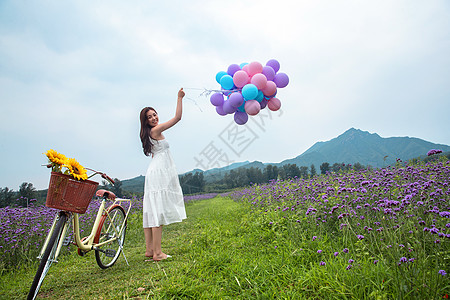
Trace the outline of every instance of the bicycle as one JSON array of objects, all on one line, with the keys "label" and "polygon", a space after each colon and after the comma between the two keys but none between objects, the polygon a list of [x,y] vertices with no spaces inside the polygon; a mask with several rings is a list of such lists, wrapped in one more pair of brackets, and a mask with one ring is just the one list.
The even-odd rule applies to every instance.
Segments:
[{"label": "bicycle", "polygon": [[[50,268],[52,263],[56,262],[61,249],[65,245],[69,245],[71,238],[66,236],[69,228],[69,223],[72,223],[74,243],[78,248],[78,255],[83,256],[89,251],[94,250],[97,264],[103,269],[108,268],[115,264],[121,253],[129,266],[123,250],[127,224],[127,220],[131,207],[131,200],[118,198],[112,192],[102,189],[95,191],[98,185],[96,182],[87,180],[84,182],[76,182],[67,175],[52,172],[52,176],[50,182],[46,205],[50,207],[61,209],[56,215],[52,225],[38,257],[41,261],[30,289],[27,299],[35,299],[38,293],[42,283]],[[98,198],[101,198],[101,203],[89,237],[80,238],[80,229],[79,214],[84,213],[93,197],[94,191]],[[56,182],[66,180],[68,185],[81,185],[83,184],[89,187],[77,195],[85,198],[82,205],[75,203],[77,200],[73,192],[60,189],[55,192],[61,194],[57,204],[51,202],[50,195],[56,189],[53,187],[51,192],[52,180]],[[104,173],[91,170],[95,172],[92,176],[99,174],[113,185],[114,181]],[[106,207],[106,200],[114,201],[110,206]],[[128,208],[126,212],[122,204],[128,202]],[[74,198],[69,201],[63,202],[71,197]]]}]

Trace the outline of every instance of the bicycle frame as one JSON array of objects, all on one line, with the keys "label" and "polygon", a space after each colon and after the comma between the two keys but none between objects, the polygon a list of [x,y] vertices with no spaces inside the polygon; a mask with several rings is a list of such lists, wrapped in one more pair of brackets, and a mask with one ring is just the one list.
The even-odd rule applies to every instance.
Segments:
[{"label": "bicycle frame", "polygon": [[[60,211],[55,217],[53,221],[53,223],[51,227],[39,254],[37,258],[41,259],[47,246],[56,224],[59,218],[61,213],[67,213],[69,212]],[[63,245],[65,237],[67,233],[69,226],[69,222],[66,222],[63,228],[61,238],[58,244],[55,256],[55,262],[57,262],[57,260],[56,260]]]},{"label": "bicycle frame", "polygon": [[[94,243],[94,239],[98,232],[99,227],[102,216],[105,215],[109,217],[108,210],[109,210],[123,202],[129,202],[131,205],[131,200],[127,199],[121,199],[119,198],[114,201],[112,205],[105,209],[106,200],[103,199],[98,211],[95,221],[90,234],[84,241],[81,240],[79,224],[79,214],[74,213],[73,222],[73,231],[76,245],[80,250],[86,251],[95,250],[95,247],[102,245],[118,238],[113,238],[108,240],[101,243]],[[115,228],[113,229],[116,231],[117,235],[121,234],[124,229],[125,225],[131,206],[129,205],[125,215],[125,219],[121,226],[120,230],[117,232]]]},{"label": "bicycle frame", "polygon": [[[98,232],[100,223],[103,216],[106,216],[110,218],[108,211],[114,207],[119,205],[124,202],[128,202],[129,204],[128,208],[125,214],[125,218],[118,232],[115,227],[116,236],[120,236],[125,227],[126,222],[131,208],[131,199],[123,199],[117,198],[109,207],[105,209],[106,204],[106,200],[103,198],[98,210],[96,218],[89,236],[82,240],[80,234],[80,229],[79,214],[65,211],[62,211],[56,215],[52,225],[38,257],[40,259],[48,244],[51,235],[59,218],[60,213],[64,213],[69,214],[69,220],[72,219],[73,233],[76,246],[83,251],[88,251],[95,250],[95,248],[118,238],[116,237],[112,238],[101,243],[95,243],[94,240]],[[63,233],[57,247],[57,250],[55,256],[55,261],[58,256],[65,240],[69,226],[70,220],[64,224]]]}]

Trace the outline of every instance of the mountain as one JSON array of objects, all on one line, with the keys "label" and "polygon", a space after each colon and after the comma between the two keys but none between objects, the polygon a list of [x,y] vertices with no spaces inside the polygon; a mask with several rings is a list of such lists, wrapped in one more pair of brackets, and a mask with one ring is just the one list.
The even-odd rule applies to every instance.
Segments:
[{"label": "mountain", "polygon": [[370,165],[374,167],[383,167],[395,163],[397,159],[406,160],[426,155],[430,149],[440,149],[445,152],[450,150],[450,146],[440,144],[436,144],[416,138],[406,137],[396,137],[382,138],[377,134],[352,128],[337,137],[327,142],[317,142],[302,154],[294,158],[282,161],[279,165],[289,164],[296,164],[299,166],[309,166],[313,164],[318,168],[324,161],[331,164],[338,163],[355,164],[357,161],[363,165]]},{"label": "mountain", "polygon": [[204,178],[206,183],[214,182],[222,179],[226,173],[232,170],[238,169],[241,168],[248,168],[255,167],[253,168],[263,169],[265,168],[265,164],[261,162],[257,161],[252,162],[246,161],[245,162],[239,163],[234,163],[226,167],[220,168],[215,168],[204,172]]},{"label": "mountain", "polygon": [[[427,152],[432,149],[439,149],[445,152],[450,152],[450,146],[441,144],[432,143],[421,139],[408,137],[396,137],[382,138],[378,134],[360,130],[360,129],[351,128],[337,137],[325,142],[318,142],[297,157],[285,160],[279,163],[264,163],[257,161],[251,162],[247,161],[234,163],[222,168],[216,168],[204,171],[204,178],[207,183],[215,182],[223,178],[225,174],[231,170],[242,168],[249,168],[253,167],[263,169],[269,164],[280,166],[288,164],[310,167],[313,163],[318,171],[322,162],[328,162],[331,166],[335,163],[355,164],[357,162],[365,166],[370,165],[374,167],[383,167],[394,164],[397,159],[405,160],[426,156]],[[144,176],[140,176],[135,178],[122,181],[122,189],[143,193]],[[203,172],[199,168],[180,175],[184,175],[190,173]]]}]

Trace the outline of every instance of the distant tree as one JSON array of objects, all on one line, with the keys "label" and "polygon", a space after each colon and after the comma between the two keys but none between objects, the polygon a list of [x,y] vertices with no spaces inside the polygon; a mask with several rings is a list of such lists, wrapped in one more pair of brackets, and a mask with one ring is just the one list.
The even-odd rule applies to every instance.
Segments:
[{"label": "distant tree", "polygon": [[0,188],[0,207],[5,207],[10,205],[13,204],[17,197],[16,196],[16,192],[12,190],[11,190],[7,187],[3,188]]},{"label": "distant tree", "polygon": [[203,192],[205,187],[205,184],[203,172],[197,172],[195,173],[190,173],[183,175],[179,177],[181,187],[184,194],[193,194]]},{"label": "distant tree", "polygon": [[258,168],[252,167],[247,169],[246,170],[246,174],[249,181],[249,182],[254,183],[262,183],[265,181],[264,178],[262,171]]},{"label": "distant tree", "polygon": [[284,179],[292,178],[296,177],[300,177],[300,170],[296,164],[287,164],[282,166],[281,178]]},{"label": "distant tree", "polygon": [[326,174],[330,169],[329,163],[327,162],[325,162],[320,165],[321,174]]},{"label": "distant tree", "polygon": [[263,172],[264,178],[266,182],[270,181],[271,180],[275,180],[277,179],[279,174],[278,169],[276,166],[271,165],[267,165]]},{"label": "distant tree", "polygon": [[315,167],[314,164],[311,164],[310,169],[310,173],[311,177],[313,177],[317,175],[317,172]]},{"label": "distant tree", "polygon": [[236,183],[236,187],[241,187],[249,185],[251,181],[249,179],[247,175],[247,173],[245,169],[238,169],[237,172]]},{"label": "distant tree", "polygon": [[331,168],[332,171],[337,173],[338,172],[341,170],[342,166],[342,164],[336,163],[334,163]]},{"label": "distant tree", "polygon": [[301,166],[299,170],[300,172],[300,176],[303,178],[307,179],[308,177],[308,167],[304,166]]},{"label": "distant tree", "polygon": [[36,189],[34,188],[32,183],[23,182],[20,186],[19,188],[18,195],[19,199],[17,200],[19,201],[18,205],[25,207],[27,207],[29,202],[31,199],[35,199],[35,197],[34,195],[36,191]]},{"label": "distant tree", "polygon": [[363,165],[358,162],[357,162],[353,165],[353,169],[357,171],[359,171],[363,169],[364,167]]},{"label": "distant tree", "polygon": [[114,184],[111,188],[111,192],[113,192],[117,197],[122,198],[123,198],[122,186],[122,182],[117,178],[114,178]]}]

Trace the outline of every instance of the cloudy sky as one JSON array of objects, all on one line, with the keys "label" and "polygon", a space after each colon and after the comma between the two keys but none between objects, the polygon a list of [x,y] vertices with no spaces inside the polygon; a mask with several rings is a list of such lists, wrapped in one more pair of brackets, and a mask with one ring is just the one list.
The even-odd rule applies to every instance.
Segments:
[{"label": "cloudy sky", "polygon": [[[139,112],[145,106],[155,106],[163,122],[174,115],[178,88],[184,87],[186,91],[182,121],[165,133],[179,172],[223,166],[232,162],[250,161],[277,162],[300,155],[318,141],[330,140],[352,127],[387,137],[398,136],[416,137],[435,143],[450,144],[450,2],[446,0],[350,1],[321,0],[237,1],[194,0],[188,1],[38,1],[2,0],[0,4],[0,160],[0,186],[17,190],[21,182],[32,182],[37,189],[46,189],[50,171],[41,165],[46,163],[45,150],[52,149],[76,159],[84,166],[100,170],[122,180],[145,174],[150,159],[143,154],[139,138]],[[280,71],[289,75],[290,84],[277,92],[283,108],[277,112],[263,110],[243,126],[233,125],[233,116],[218,116],[204,91],[220,88],[214,76],[230,64],[257,61],[264,64],[271,59],[277,59],[281,65]]]}]

